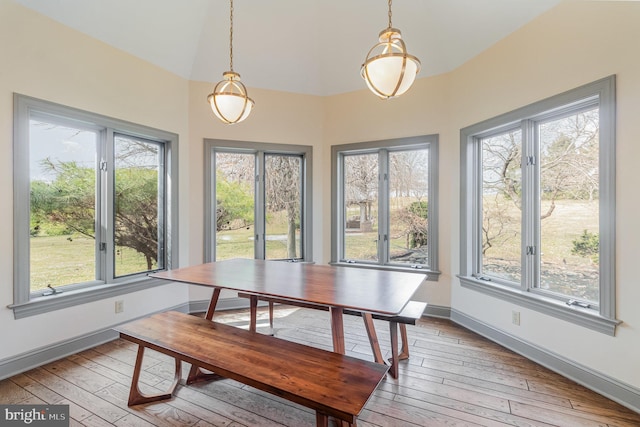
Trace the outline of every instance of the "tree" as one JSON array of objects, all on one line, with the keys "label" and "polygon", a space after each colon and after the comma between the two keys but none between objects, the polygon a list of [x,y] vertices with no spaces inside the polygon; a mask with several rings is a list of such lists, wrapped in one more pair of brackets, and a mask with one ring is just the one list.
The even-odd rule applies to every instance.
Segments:
[{"label": "tree", "polygon": [[375,154],[366,154],[345,156],[344,163],[344,169],[345,206],[349,206],[356,205],[360,207],[360,225],[362,228],[363,222],[372,220],[372,203],[377,200],[378,182],[378,156],[376,152]]},{"label": "tree", "polygon": [[253,196],[250,188],[244,183],[235,181],[231,181],[226,178],[219,168],[216,173],[216,231],[228,230],[250,226],[254,221]]},{"label": "tree", "polygon": [[[598,110],[590,110],[556,120],[542,123],[538,126],[539,154],[532,160],[540,165],[540,188],[542,201],[540,219],[543,220],[550,217],[556,209],[556,201],[561,199],[580,200],[592,200],[598,196],[598,153],[599,133]],[[483,170],[483,253],[498,242],[502,243],[507,239],[514,237],[512,225],[519,226],[507,213],[508,209],[505,203],[510,202],[522,211],[522,176],[522,136],[520,130],[482,139]],[[533,161],[525,158],[525,162]]]},{"label": "tree", "polygon": [[[78,233],[95,240],[96,193],[95,168],[81,167],[74,161],[56,162],[48,158],[42,162],[43,169],[53,173],[55,177],[52,182],[38,181],[32,182],[30,199],[32,220],[32,235],[38,235],[39,225],[45,222],[62,225],[70,232]],[[132,248],[144,256],[149,270],[158,262],[158,170],[128,165],[117,169],[115,178],[114,245]]]},{"label": "tree", "polygon": [[301,158],[297,156],[275,155],[270,155],[265,157],[265,182],[266,206],[269,211],[285,211],[287,219],[287,257],[292,259],[297,258],[296,229],[299,225],[299,218],[301,210],[301,168],[302,170]]},{"label": "tree", "polygon": [[42,223],[47,222],[64,225],[69,232],[75,232],[95,240],[95,171],[89,168],[79,167],[76,162],[54,162],[48,158],[42,162],[43,169],[54,172],[57,178],[51,183],[40,181],[35,181],[31,183],[30,201],[32,222],[34,224],[31,235],[37,235],[39,227]]}]

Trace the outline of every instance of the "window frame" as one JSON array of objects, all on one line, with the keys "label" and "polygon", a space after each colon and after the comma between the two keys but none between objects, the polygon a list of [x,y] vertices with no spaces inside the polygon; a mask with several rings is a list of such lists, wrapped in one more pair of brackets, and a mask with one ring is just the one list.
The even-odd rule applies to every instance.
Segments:
[{"label": "window frame", "polygon": [[313,262],[312,183],[312,158],[313,150],[311,146],[260,142],[208,139],[204,139],[204,230],[205,234],[204,247],[204,262],[214,262],[216,258],[216,212],[213,195],[216,187],[215,160],[215,152],[254,154],[257,158],[256,169],[257,171],[255,193],[254,240],[254,259],[265,259],[265,228],[264,163],[265,155],[287,155],[300,156],[302,160],[301,187],[302,191],[301,216],[301,257],[294,260],[282,259],[294,262]]},{"label": "window frame", "polygon": [[100,215],[101,229],[96,227],[96,240],[106,242],[106,250],[96,252],[96,269],[104,280],[100,280],[64,285],[60,294],[44,295],[40,292],[31,292],[30,279],[30,206],[29,125],[31,117],[48,118],[56,123],[76,126],[97,131],[103,150],[99,155],[104,159],[112,158],[113,149],[108,142],[117,134],[161,144],[164,148],[164,175],[161,179],[165,184],[163,195],[165,201],[163,208],[164,221],[162,233],[164,237],[164,270],[171,268],[178,258],[178,206],[177,202],[178,182],[178,135],[172,133],[23,95],[14,92],[14,133],[13,152],[14,196],[13,200],[14,226],[14,281],[14,302],[8,307],[14,310],[14,317],[18,319],[146,289],[167,283],[161,280],[148,278],[148,271],[114,278],[113,234],[108,231],[113,229],[114,178],[112,161],[107,163],[107,175],[97,179],[101,195],[96,202],[96,216]]},{"label": "window frame", "polygon": [[[458,276],[462,286],[610,335],[615,335],[615,327],[621,323],[615,316],[615,166],[615,75],[613,75],[531,104],[507,113],[461,129],[460,134],[461,145],[460,242],[460,272]],[[535,187],[539,179],[539,165],[523,172],[523,188],[526,184],[528,188],[523,194],[522,204],[523,208],[521,254],[522,278],[520,287],[515,287],[499,280],[485,280],[477,274],[481,271],[482,223],[481,179],[482,174],[481,153],[481,139],[516,129],[521,129],[523,144],[522,153],[523,159],[533,154],[526,151],[537,144],[535,138],[536,124],[553,119],[592,106],[597,106],[599,110],[599,232],[600,240],[599,285],[600,301],[596,308],[587,308],[566,304],[570,298],[551,295],[538,289],[539,263],[539,253],[527,260],[524,254],[526,245],[541,247],[537,231],[538,223],[530,212],[534,205],[534,198],[538,196]]]},{"label": "window frame", "polygon": [[[428,280],[437,280],[440,274],[438,267],[438,197],[439,175],[438,171],[439,157],[438,151],[439,135],[434,134],[419,136],[335,145],[331,146],[331,198],[332,202],[331,243],[331,264],[343,266],[412,272],[425,274]],[[355,154],[382,153],[383,159],[379,163],[379,171],[380,177],[378,181],[378,225],[383,224],[383,231],[389,229],[389,205],[388,180],[381,177],[389,167],[388,153],[414,150],[427,149],[429,153],[428,163],[428,215],[429,221],[427,242],[429,258],[429,266],[394,263],[388,260],[389,254],[388,245],[378,245],[378,262],[368,262],[353,260],[347,260],[344,256],[344,230],[346,223],[344,216],[344,179],[343,162],[345,156]]]}]

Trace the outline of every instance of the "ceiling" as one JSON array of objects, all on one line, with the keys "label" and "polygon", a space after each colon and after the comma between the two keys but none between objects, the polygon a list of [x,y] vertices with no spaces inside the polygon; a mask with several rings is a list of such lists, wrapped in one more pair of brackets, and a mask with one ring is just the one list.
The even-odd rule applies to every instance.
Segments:
[{"label": "ceiling", "polygon": [[[370,48],[377,42],[378,33],[387,26],[387,0],[234,0],[233,67],[248,87],[260,88],[314,95],[332,95],[361,89],[366,87],[358,72]],[[13,0],[55,20],[187,79],[214,83],[222,79],[222,73],[229,69],[229,0]],[[454,69],[555,5],[562,0],[396,0],[393,4],[393,26],[401,30],[409,52],[421,59],[422,67],[419,78],[440,74]]]}]

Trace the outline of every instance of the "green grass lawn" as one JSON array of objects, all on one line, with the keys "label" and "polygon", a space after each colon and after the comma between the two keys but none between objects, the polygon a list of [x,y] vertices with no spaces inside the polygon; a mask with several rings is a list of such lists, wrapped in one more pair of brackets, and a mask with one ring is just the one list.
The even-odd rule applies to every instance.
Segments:
[{"label": "green grass lawn", "polygon": [[[50,284],[55,287],[65,285],[95,280],[95,240],[84,237],[63,235],[65,236],[50,236],[34,237],[30,239],[31,253],[31,292],[45,288]],[[147,271],[147,266],[144,256],[129,248],[119,248],[116,255],[117,275],[124,275],[136,272]]]}]

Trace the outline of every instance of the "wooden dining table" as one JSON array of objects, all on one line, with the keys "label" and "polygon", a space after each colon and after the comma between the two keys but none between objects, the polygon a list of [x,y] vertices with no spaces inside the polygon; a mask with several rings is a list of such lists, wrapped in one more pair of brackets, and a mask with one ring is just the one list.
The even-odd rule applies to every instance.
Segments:
[{"label": "wooden dining table", "polygon": [[[230,290],[258,296],[279,298],[296,302],[329,307],[334,352],[345,354],[345,347],[343,317],[344,310],[348,310],[361,312],[376,361],[383,361],[373,322],[372,314],[393,316],[401,312],[425,279],[426,275],[406,272],[293,262],[271,261],[251,259],[231,259],[159,272],[150,274],[151,277],[202,286],[211,287],[213,292],[205,317],[212,320],[221,290]],[[252,305],[254,310],[258,301],[253,300]]]}]

